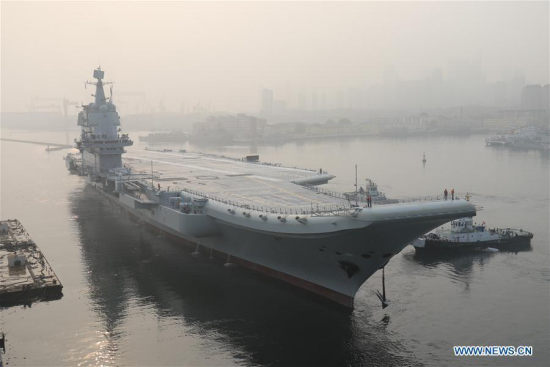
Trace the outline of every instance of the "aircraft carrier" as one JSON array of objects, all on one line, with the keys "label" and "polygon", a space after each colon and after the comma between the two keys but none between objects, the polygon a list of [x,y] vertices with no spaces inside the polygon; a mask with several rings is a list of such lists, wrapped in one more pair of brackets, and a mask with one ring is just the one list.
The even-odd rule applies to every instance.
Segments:
[{"label": "aircraft carrier", "polygon": [[78,124],[82,129],[81,137],[75,142],[81,154],[69,154],[66,158],[67,167],[86,177],[87,182],[108,198],[163,234],[195,247],[196,251],[224,258],[228,264],[236,263],[303,288],[352,309],[355,294],[364,282],[413,240],[450,220],[476,215],[475,207],[466,200],[438,200],[430,202],[383,205],[371,207],[356,206],[341,195],[322,190],[317,187],[335,177],[321,170],[317,171],[261,163],[255,159],[236,159],[220,156],[181,151],[153,150],[132,151],[123,158],[124,148],[134,144],[128,135],[120,133],[120,120],[111,96],[107,98],[104,92],[104,72],[98,68],[94,72],[96,90],[94,102],[84,106],[78,117]]}]

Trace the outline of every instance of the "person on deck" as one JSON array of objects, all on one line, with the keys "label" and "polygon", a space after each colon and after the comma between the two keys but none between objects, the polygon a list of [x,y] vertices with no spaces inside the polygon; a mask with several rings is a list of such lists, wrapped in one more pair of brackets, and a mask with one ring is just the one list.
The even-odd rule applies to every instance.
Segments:
[{"label": "person on deck", "polygon": [[444,197],[446,201],[448,198],[448,192],[446,188],[444,191]]},{"label": "person on deck", "polygon": [[454,194],[455,192],[454,187],[451,191],[452,200],[454,200]]}]

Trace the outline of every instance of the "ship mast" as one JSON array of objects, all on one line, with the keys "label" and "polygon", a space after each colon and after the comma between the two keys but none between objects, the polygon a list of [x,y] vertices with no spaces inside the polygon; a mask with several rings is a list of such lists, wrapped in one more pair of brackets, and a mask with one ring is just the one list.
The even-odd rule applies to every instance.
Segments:
[{"label": "ship mast", "polygon": [[112,84],[112,82],[103,82],[104,75],[104,71],[101,70],[101,66],[97,68],[99,69],[95,69],[93,75],[94,78],[97,79],[97,82],[92,82],[86,81],[84,85],[94,85],[96,88],[95,94],[91,95],[95,97],[95,104],[99,106],[106,103],[106,99],[104,90],[103,86],[105,85]]}]

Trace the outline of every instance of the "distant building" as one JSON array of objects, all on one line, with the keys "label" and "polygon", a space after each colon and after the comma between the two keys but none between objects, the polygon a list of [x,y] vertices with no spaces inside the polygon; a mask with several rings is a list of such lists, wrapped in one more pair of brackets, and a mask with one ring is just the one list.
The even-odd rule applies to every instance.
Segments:
[{"label": "distant building", "polygon": [[263,136],[267,124],[267,120],[244,114],[239,114],[235,115],[225,115],[211,116],[206,119],[206,121],[193,124],[193,134],[207,134],[210,132],[216,132],[223,131],[233,138],[242,139],[250,139]]},{"label": "distant building", "polygon": [[549,95],[550,88],[550,84],[546,84],[542,89],[541,94],[541,108],[546,111],[549,111],[550,109],[550,93]]},{"label": "distant building", "polygon": [[496,131],[505,131],[523,127],[527,125],[526,119],[516,116],[508,115],[510,116],[501,116],[493,118],[488,118],[484,119],[482,127],[487,130]]},{"label": "distant building", "polygon": [[338,91],[337,94],[337,108],[339,109],[343,109],[347,108],[346,97],[346,95],[344,91]]},{"label": "distant building", "polygon": [[305,110],[306,108],[306,95],[303,93],[299,93],[298,96],[298,103],[297,108],[300,110]]},{"label": "distant building", "polygon": [[542,109],[542,90],[543,88],[539,85],[529,85],[522,88],[521,99],[521,105],[522,109],[527,110],[538,110]]},{"label": "distant building", "polygon": [[319,106],[318,95],[315,93],[312,94],[311,105],[311,109],[314,110],[318,110],[319,108]]},{"label": "distant building", "polygon": [[261,93],[261,107],[260,112],[263,114],[267,115],[271,115],[273,112],[273,100],[274,102],[273,94],[273,90],[269,89],[263,89]]},{"label": "distant building", "polygon": [[362,98],[363,98],[361,89],[355,88],[349,88],[347,93],[348,97],[348,99],[346,108],[355,109],[361,108],[362,104]]},{"label": "distant building", "polygon": [[275,102],[274,100],[273,109],[274,113],[277,114],[284,113],[287,109],[287,105],[286,101],[282,100],[276,100]]},{"label": "distant building", "polygon": [[431,74],[431,79],[432,83],[436,83],[440,84],[443,83],[443,74],[442,69],[438,68],[434,68],[436,69],[432,69]]},{"label": "distant building", "polygon": [[528,113],[530,123],[548,126],[550,113],[549,86],[548,84],[544,86],[538,85],[528,85],[523,88],[521,94],[521,109],[524,115]]}]

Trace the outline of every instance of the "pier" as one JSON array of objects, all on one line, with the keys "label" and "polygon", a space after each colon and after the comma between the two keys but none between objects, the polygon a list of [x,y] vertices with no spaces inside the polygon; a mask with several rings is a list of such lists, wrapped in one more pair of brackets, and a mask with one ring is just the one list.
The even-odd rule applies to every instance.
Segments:
[{"label": "pier", "polygon": [[16,142],[23,143],[31,144],[48,146],[48,151],[49,150],[56,150],[72,148],[74,147],[72,145],[53,143],[45,142],[33,141],[17,139],[5,138],[0,138],[0,141]]},{"label": "pier", "polygon": [[62,295],[62,285],[47,260],[20,222],[16,220],[10,220],[0,221],[0,306],[4,306],[48,299],[59,299]]}]

